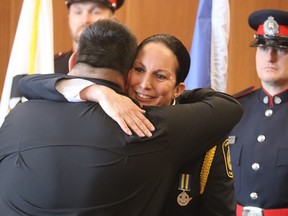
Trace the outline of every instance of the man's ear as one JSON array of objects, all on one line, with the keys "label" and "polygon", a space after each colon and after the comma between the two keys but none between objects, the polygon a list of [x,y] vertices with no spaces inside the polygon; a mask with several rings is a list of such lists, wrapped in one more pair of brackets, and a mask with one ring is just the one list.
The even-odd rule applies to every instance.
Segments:
[{"label": "man's ear", "polygon": [[174,94],[174,99],[178,97],[185,89],[185,84],[186,83],[182,82],[178,84],[175,89]]},{"label": "man's ear", "polygon": [[71,71],[76,61],[76,52],[75,52],[70,56],[68,65],[69,69],[69,73]]}]

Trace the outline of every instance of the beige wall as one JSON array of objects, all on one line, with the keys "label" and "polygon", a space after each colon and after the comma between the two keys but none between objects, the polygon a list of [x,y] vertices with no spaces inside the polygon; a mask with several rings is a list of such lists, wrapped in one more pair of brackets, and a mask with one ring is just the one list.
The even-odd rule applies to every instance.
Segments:
[{"label": "beige wall", "polygon": [[[183,41],[186,47],[190,50],[194,26],[195,18],[197,12],[198,0],[169,0],[169,5],[167,0],[125,0],[125,4],[117,13],[118,19],[129,26],[136,35],[139,42],[149,35],[157,33],[168,33],[176,36]],[[230,0],[231,26],[229,49],[228,82],[227,89],[228,93],[235,93],[243,89],[252,85],[259,86],[259,82],[256,75],[254,59],[255,49],[249,48],[249,44],[253,39],[253,31],[248,27],[247,20],[248,15],[253,11],[258,9],[269,8],[288,10],[288,1],[280,0]],[[0,89],[2,89],[10,53],[23,0],[11,0],[7,1],[0,1],[1,12],[0,17]],[[62,51],[68,51],[71,47],[71,43],[67,21],[67,9],[64,4],[64,0],[53,0],[54,22],[54,47],[55,53]]]}]

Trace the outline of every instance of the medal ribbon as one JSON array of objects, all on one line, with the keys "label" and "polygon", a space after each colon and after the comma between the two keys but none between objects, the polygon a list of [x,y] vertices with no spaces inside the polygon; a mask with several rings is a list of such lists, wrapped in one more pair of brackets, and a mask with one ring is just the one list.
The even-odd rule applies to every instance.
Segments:
[{"label": "medal ribbon", "polygon": [[178,177],[180,177],[179,180],[179,182],[178,189],[184,191],[190,191],[191,187],[191,175],[189,174],[182,174]]}]

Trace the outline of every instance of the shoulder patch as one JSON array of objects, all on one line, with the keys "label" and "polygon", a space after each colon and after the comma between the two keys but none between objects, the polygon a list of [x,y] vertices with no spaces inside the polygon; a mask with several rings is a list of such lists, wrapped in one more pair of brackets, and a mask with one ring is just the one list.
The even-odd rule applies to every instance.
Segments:
[{"label": "shoulder patch", "polygon": [[250,86],[252,87],[249,87],[233,95],[232,96],[237,99],[238,99],[247,95],[254,91],[255,86]]},{"label": "shoulder patch", "polygon": [[233,178],[232,166],[231,161],[230,148],[229,143],[227,138],[223,143],[222,146],[223,155],[225,163],[226,172],[228,177]]}]

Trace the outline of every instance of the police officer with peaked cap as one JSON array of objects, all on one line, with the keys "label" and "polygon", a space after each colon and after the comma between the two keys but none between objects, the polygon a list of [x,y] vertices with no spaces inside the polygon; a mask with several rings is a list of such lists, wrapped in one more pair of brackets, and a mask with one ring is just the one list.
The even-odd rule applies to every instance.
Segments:
[{"label": "police officer with peaked cap", "polygon": [[235,190],[237,202],[237,216],[244,216],[248,215],[259,216],[288,216],[288,189],[287,185],[288,179],[288,77],[288,12],[284,11],[268,9],[256,11],[249,16],[249,25],[256,31],[254,41],[249,45],[256,48],[256,66],[257,74],[261,82],[261,88],[254,90],[251,88],[236,95],[244,109],[244,115],[240,121],[231,132],[229,137],[229,141],[231,148],[231,154],[232,164],[235,182]]},{"label": "police officer with peaked cap", "polygon": [[56,73],[62,73],[67,74],[69,71],[68,67],[68,63],[69,59],[73,52],[73,51],[77,50],[78,45],[78,41],[81,33],[85,27],[91,24],[99,19],[108,18],[115,18],[114,12],[118,9],[124,4],[124,0],[64,0],[69,10],[69,25],[72,38],[72,50],[65,53],[59,53],[54,56],[54,68]]},{"label": "police officer with peaked cap", "polygon": [[71,4],[78,2],[86,2],[84,1],[96,2],[101,3],[105,5],[110,8],[113,12],[118,9],[123,5],[124,1],[125,0],[66,0],[65,2],[68,8],[70,8]]}]

